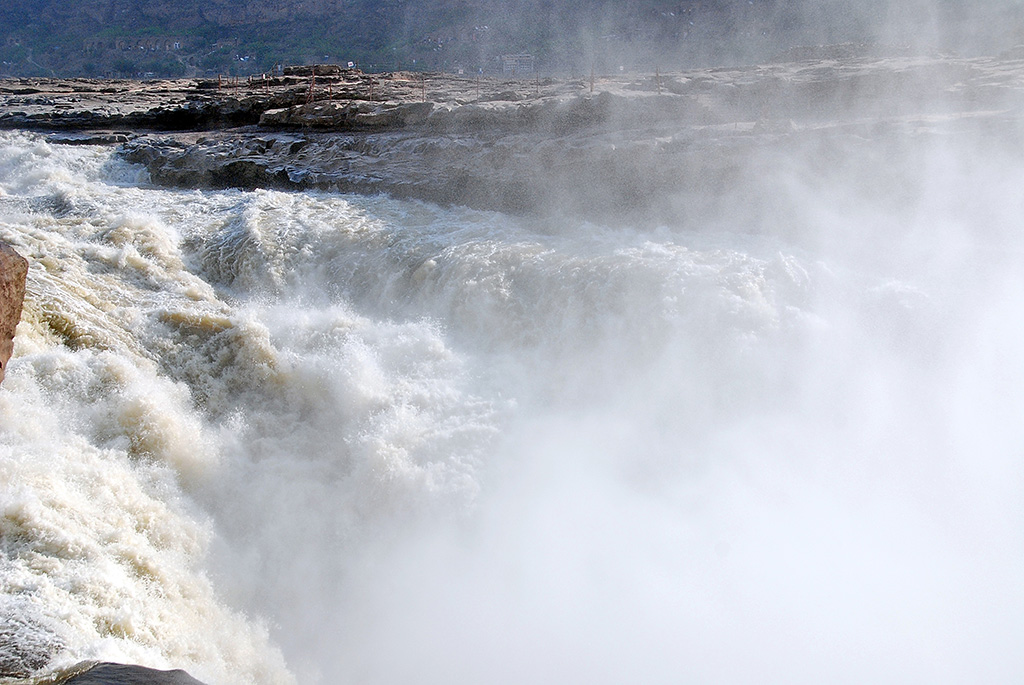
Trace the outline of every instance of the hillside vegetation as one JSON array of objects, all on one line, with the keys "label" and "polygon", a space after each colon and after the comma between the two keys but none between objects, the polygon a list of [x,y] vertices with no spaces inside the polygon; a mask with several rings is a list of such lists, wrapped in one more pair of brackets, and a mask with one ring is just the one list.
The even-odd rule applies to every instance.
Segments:
[{"label": "hillside vegetation", "polygon": [[763,60],[796,45],[847,42],[876,42],[929,48],[991,51],[1022,42],[1020,5],[1009,0],[970,4],[965,0],[911,0],[890,5],[882,0],[808,2],[805,7],[783,0],[479,0],[79,0],[16,0],[0,5],[0,75],[93,76],[176,76],[245,75],[270,71],[276,64],[353,63],[370,72],[400,69],[494,73],[501,70],[503,53],[533,54],[538,69],[547,73],[666,68]]}]

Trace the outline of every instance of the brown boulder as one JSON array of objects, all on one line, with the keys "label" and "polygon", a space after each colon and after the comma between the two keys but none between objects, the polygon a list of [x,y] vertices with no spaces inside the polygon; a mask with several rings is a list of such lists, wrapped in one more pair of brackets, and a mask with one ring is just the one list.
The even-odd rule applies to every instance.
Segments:
[{"label": "brown boulder", "polygon": [[13,351],[15,330],[21,318],[23,303],[26,290],[26,281],[28,269],[28,261],[7,244],[0,243],[0,382],[2,382]]}]

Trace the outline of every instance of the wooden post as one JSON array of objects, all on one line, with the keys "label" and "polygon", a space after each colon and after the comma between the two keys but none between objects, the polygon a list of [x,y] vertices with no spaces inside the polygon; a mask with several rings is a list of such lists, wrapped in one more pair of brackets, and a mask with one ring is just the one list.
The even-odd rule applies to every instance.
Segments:
[{"label": "wooden post", "polygon": [[662,95],[661,94],[660,69],[656,67],[656,75],[655,77],[658,95]]},{"label": "wooden post", "polygon": [[426,103],[425,82],[425,72],[421,74],[421,89],[422,101]]},{"label": "wooden post", "polygon": [[592,64],[590,79],[590,92],[592,95],[594,91],[595,69],[593,63]]}]

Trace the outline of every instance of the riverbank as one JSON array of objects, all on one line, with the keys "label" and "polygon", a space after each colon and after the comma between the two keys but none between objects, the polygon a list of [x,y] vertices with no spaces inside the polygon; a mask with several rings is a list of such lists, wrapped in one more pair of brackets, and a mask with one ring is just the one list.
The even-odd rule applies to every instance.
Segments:
[{"label": "riverbank", "polygon": [[[369,74],[335,67],[295,68],[282,77],[243,81],[112,81],[21,79],[0,84],[0,126],[63,132],[56,142],[120,143],[128,159],[146,165],[154,183],[176,187],[317,189],[389,195],[517,213],[553,213],[672,222],[703,219],[709,211],[707,189],[742,183],[746,175],[769,173],[777,157],[797,153],[822,166],[884,151],[885,159],[872,159],[880,174],[905,162],[908,145],[963,134],[999,139],[997,146],[1020,142],[1019,117],[1024,108],[1024,62],[1014,53],[991,58],[871,56],[833,47],[794,52],[766,65],[573,79],[476,79],[450,75],[409,73]],[[769,198],[778,190],[761,182]]]}]

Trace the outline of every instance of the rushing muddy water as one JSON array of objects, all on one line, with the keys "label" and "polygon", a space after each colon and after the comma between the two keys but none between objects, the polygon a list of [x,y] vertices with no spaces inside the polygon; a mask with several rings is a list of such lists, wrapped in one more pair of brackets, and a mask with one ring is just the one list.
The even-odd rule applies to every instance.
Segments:
[{"label": "rushing muddy water", "polygon": [[787,231],[775,231],[720,216],[713,226],[606,227],[348,195],[160,190],[107,149],[60,147],[28,134],[0,133],[0,235],[31,261],[28,296],[0,405],[0,666],[28,679],[92,658],[184,669],[208,683],[1008,682],[1024,675],[1019,639],[1024,624],[1024,272],[1019,232],[1024,164],[934,165],[895,215],[841,183],[815,189],[794,174]]}]

